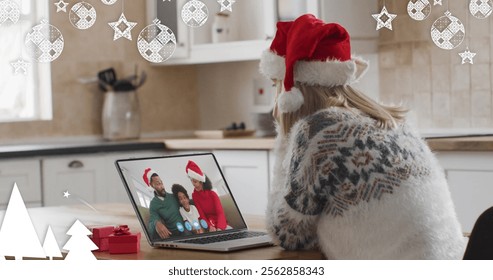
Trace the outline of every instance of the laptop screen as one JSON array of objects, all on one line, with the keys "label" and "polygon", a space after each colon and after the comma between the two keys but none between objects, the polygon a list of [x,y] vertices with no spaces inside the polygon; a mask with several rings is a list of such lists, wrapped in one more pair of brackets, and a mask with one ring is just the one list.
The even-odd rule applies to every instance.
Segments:
[{"label": "laptop screen", "polygon": [[177,239],[199,235],[207,235],[213,232],[240,229],[245,229],[246,225],[240,213],[232,195],[213,154],[204,154],[182,155],[153,158],[118,160],[116,164],[133,205],[140,221],[151,243],[158,241]]}]

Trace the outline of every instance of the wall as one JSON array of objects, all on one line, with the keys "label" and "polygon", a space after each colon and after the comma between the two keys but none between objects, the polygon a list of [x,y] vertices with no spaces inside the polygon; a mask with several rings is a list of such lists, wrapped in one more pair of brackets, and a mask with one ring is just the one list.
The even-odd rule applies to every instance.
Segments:
[{"label": "wall", "polygon": [[136,40],[140,31],[149,24],[145,16],[145,0],[125,1],[125,15],[127,20],[139,23],[132,32],[132,41],[123,38],[113,41],[113,30],[109,27],[108,22],[116,21],[121,13],[121,0],[112,6],[107,6],[98,1],[90,1],[97,11],[97,19],[95,25],[86,30],[79,30],[72,26],[68,18],[68,13],[56,13],[56,6],[50,0],[50,23],[58,28],[64,36],[65,46],[62,55],[52,63],[53,121],[18,122],[14,123],[0,123],[0,142],[31,141],[46,137],[76,137],[81,136],[100,137],[102,133],[101,122],[101,113],[103,101],[103,95],[95,85],[81,85],[76,78],[96,76],[98,71],[113,66],[121,78],[134,73],[135,65],[148,73],[147,82],[139,91],[142,120],[142,134],[159,133],[170,130],[192,130],[198,127],[197,101],[195,83],[195,70],[193,66],[154,67],[140,56],[136,47]]},{"label": "wall", "polygon": [[247,62],[240,62],[209,64],[197,66],[197,89],[199,93],[199,108],[200,114],[199,127],[202,129],[218,129],[227,127],[233,122],[244,122],[250,128],[254,127],[253,120],[253,116],[251,113],[253,105],[254,78],[261,78],[258,72],[258,61],[249,61]]},{"label": "wall", "polygon": [[[269,85],[270,81],[259,74],[258,67],[259,61],[211,64],[197,66],[197,88],[199,93],[200,107],[200,129],[216,129],[223,128],[234,122],[244,121],[249,128],[255,127],[257,116],[253,113],[253,99],[255,88],[255,80]],[[320,8],[321,12],[321,18],[328,22],[337,22],[344,26],[350,34],[353,53],[364,58],[370,62],[369,72],[355,86],[374,99],[379,99],[378,33],[375,29],[367,26],[373,26],[373,18],[367,16],[368,11],[377,9],[377,0],[365,0],[363,4],[361,0],[348,0],[344,1],[336,0],[323,0]],[[274,92],[274,88],[269,88],[270,91]],[[210,81],[217,81],[215,84]],[[353,15],[348,18],[348,14]]]},{"label": "wall", "polygon": [[[493,128],[492,99],[492,88],[491,81],[493,73],[490,57],[493,52],[491,35],[492,25],[491,17],[483,20],[477,19],[470,14],[468,8],[469,1],[443,1],[443,6],[432,6],[432,14],[423,21],[416,21],[410,18],[407,12],[407,1],[401,0],[386,0],[386,6],[389,12],[397,14],[397,18],[393,21],[393,31],[381,28],[380,35],[379,54],[381,99],[389,103],[401,103],[412,109],[410,116],[417,124],[421,130],[441,129],[448,130],[480,130]],[[465,24],[466,38],[462,44],[455,49],[449,51],[438,48],[433,42],[430,35],[431,27],[435,20],[444,15],[447,8]],[[471,51],[478,53],[474,58],[474,64],[462,64],[458,53],[464,51],[468,44]],[[379,0],[379,10],[383,7],[383,1]]]}]

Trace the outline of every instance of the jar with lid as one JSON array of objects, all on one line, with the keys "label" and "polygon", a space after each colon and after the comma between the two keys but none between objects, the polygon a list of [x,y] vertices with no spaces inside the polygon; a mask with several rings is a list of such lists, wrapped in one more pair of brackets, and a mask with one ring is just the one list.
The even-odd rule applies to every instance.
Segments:
[{"label": "jar with lid", "polygon": [[127,91],[109,91],[105,93],[102,114],[102,121],[103,135],[104,139],[111,140],[136,139],[140,137],[141,122],[139,102],[136,90],[129,90]]}]

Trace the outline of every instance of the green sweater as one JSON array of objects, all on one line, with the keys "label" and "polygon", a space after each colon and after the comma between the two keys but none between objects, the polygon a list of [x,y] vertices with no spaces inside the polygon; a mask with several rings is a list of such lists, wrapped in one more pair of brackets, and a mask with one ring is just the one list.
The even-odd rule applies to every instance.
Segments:
[{"label": "green sweater", "polygon": [[157,221],[161,221],[168,229],[172,233],[172,237],[182,234],[177,230],[177,223],[182,223],[183,225],[183,220],[179,212],[179,204],[174,195],[170,193],[166,193],[165,197],[158,196],[155,192],[155,195],[150,204],[150,211],[149,228],[151,237],[153,240],[157,239],[161,239],[156,231],[155,226]]}]

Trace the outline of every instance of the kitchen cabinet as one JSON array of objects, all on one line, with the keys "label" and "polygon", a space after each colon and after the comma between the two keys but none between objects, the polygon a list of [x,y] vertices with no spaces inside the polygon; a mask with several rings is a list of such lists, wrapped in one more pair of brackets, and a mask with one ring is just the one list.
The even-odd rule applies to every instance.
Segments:
[{"label": "kitchen cabinet", "polygon": [[[107,193],[105,181],[106,173],[106,167],[103,155],[92,155],[88,156],[76,155],[69,156],[42,159],[43,175],[43,198],[44,206],[53,206],[71,204],[79,204],[84,203],[92,204],[105,201],[107,197]],[[63,195],[67,191],[71,194],[67,198]]]},{"label": "kitchen cabinet", "polygon": [[236,202],[242,213],[249,214],[264,215],[266,210],[269,190],[269,152],[266,150],[250,150],[246,151],[232,150],[215,150],[214,153]]},{"label": "kitchen cabinet", "polygon": [[[208,19],[202,26],[194,28],[188,26],[181,20],[181,11],[187,0],[168,1],[156,0],[147,0],[147,18],[149,23],[156,18],[173,31],[177,39],[177,48],[171,58],[159,64],[165,65],[210,63],[255,60],[260,59],[261,52],[270,46],[270,40],[275,36],[278,13],[276,0],[259,0],[237,1],[232,5],[232,12],[228,12],[227,23],[229,27],[230,33],[228,42],[212,43],[212,29],[215,15],[220,11],[220,5],[217,0],[201,0],[208,8]],[[307,8],[302,11],[319,15],[319,0],[308,0],[302,4]]]},{"label": "kitchen cabinet", "polygon": [[483,211],[493,206],[493,152],[447,152],[437,152],[437,157],[445,172],[460,223],[464,232],[471,232],[476,220]]},{"label": "kitchen cabinet", "polygon": [[11,160],[7,160],[0,162],[0,208],[5,209],[8,203],[14,183],[16,182],[23,199],[27,207],[34,207],[41,206],[42,202],[41,187],[41,180],[40,161],[37,159],[20,160],[15,159]]},{"label": "kitchen cabinet", "polygon": [[[44,206],[50,206],[87,203],[92,204],[107,202],[119,202],[128,203],[129,199],[115,166],[115,161],[119,159],[162,156],[166,151],[140,151],[138,152],[129,152],[105,153],[90,155],[76,155],[46,158],[42,159],[43,173],[43,198]],[[62,195],[67,190],[71,195],[67,198]]]}]

